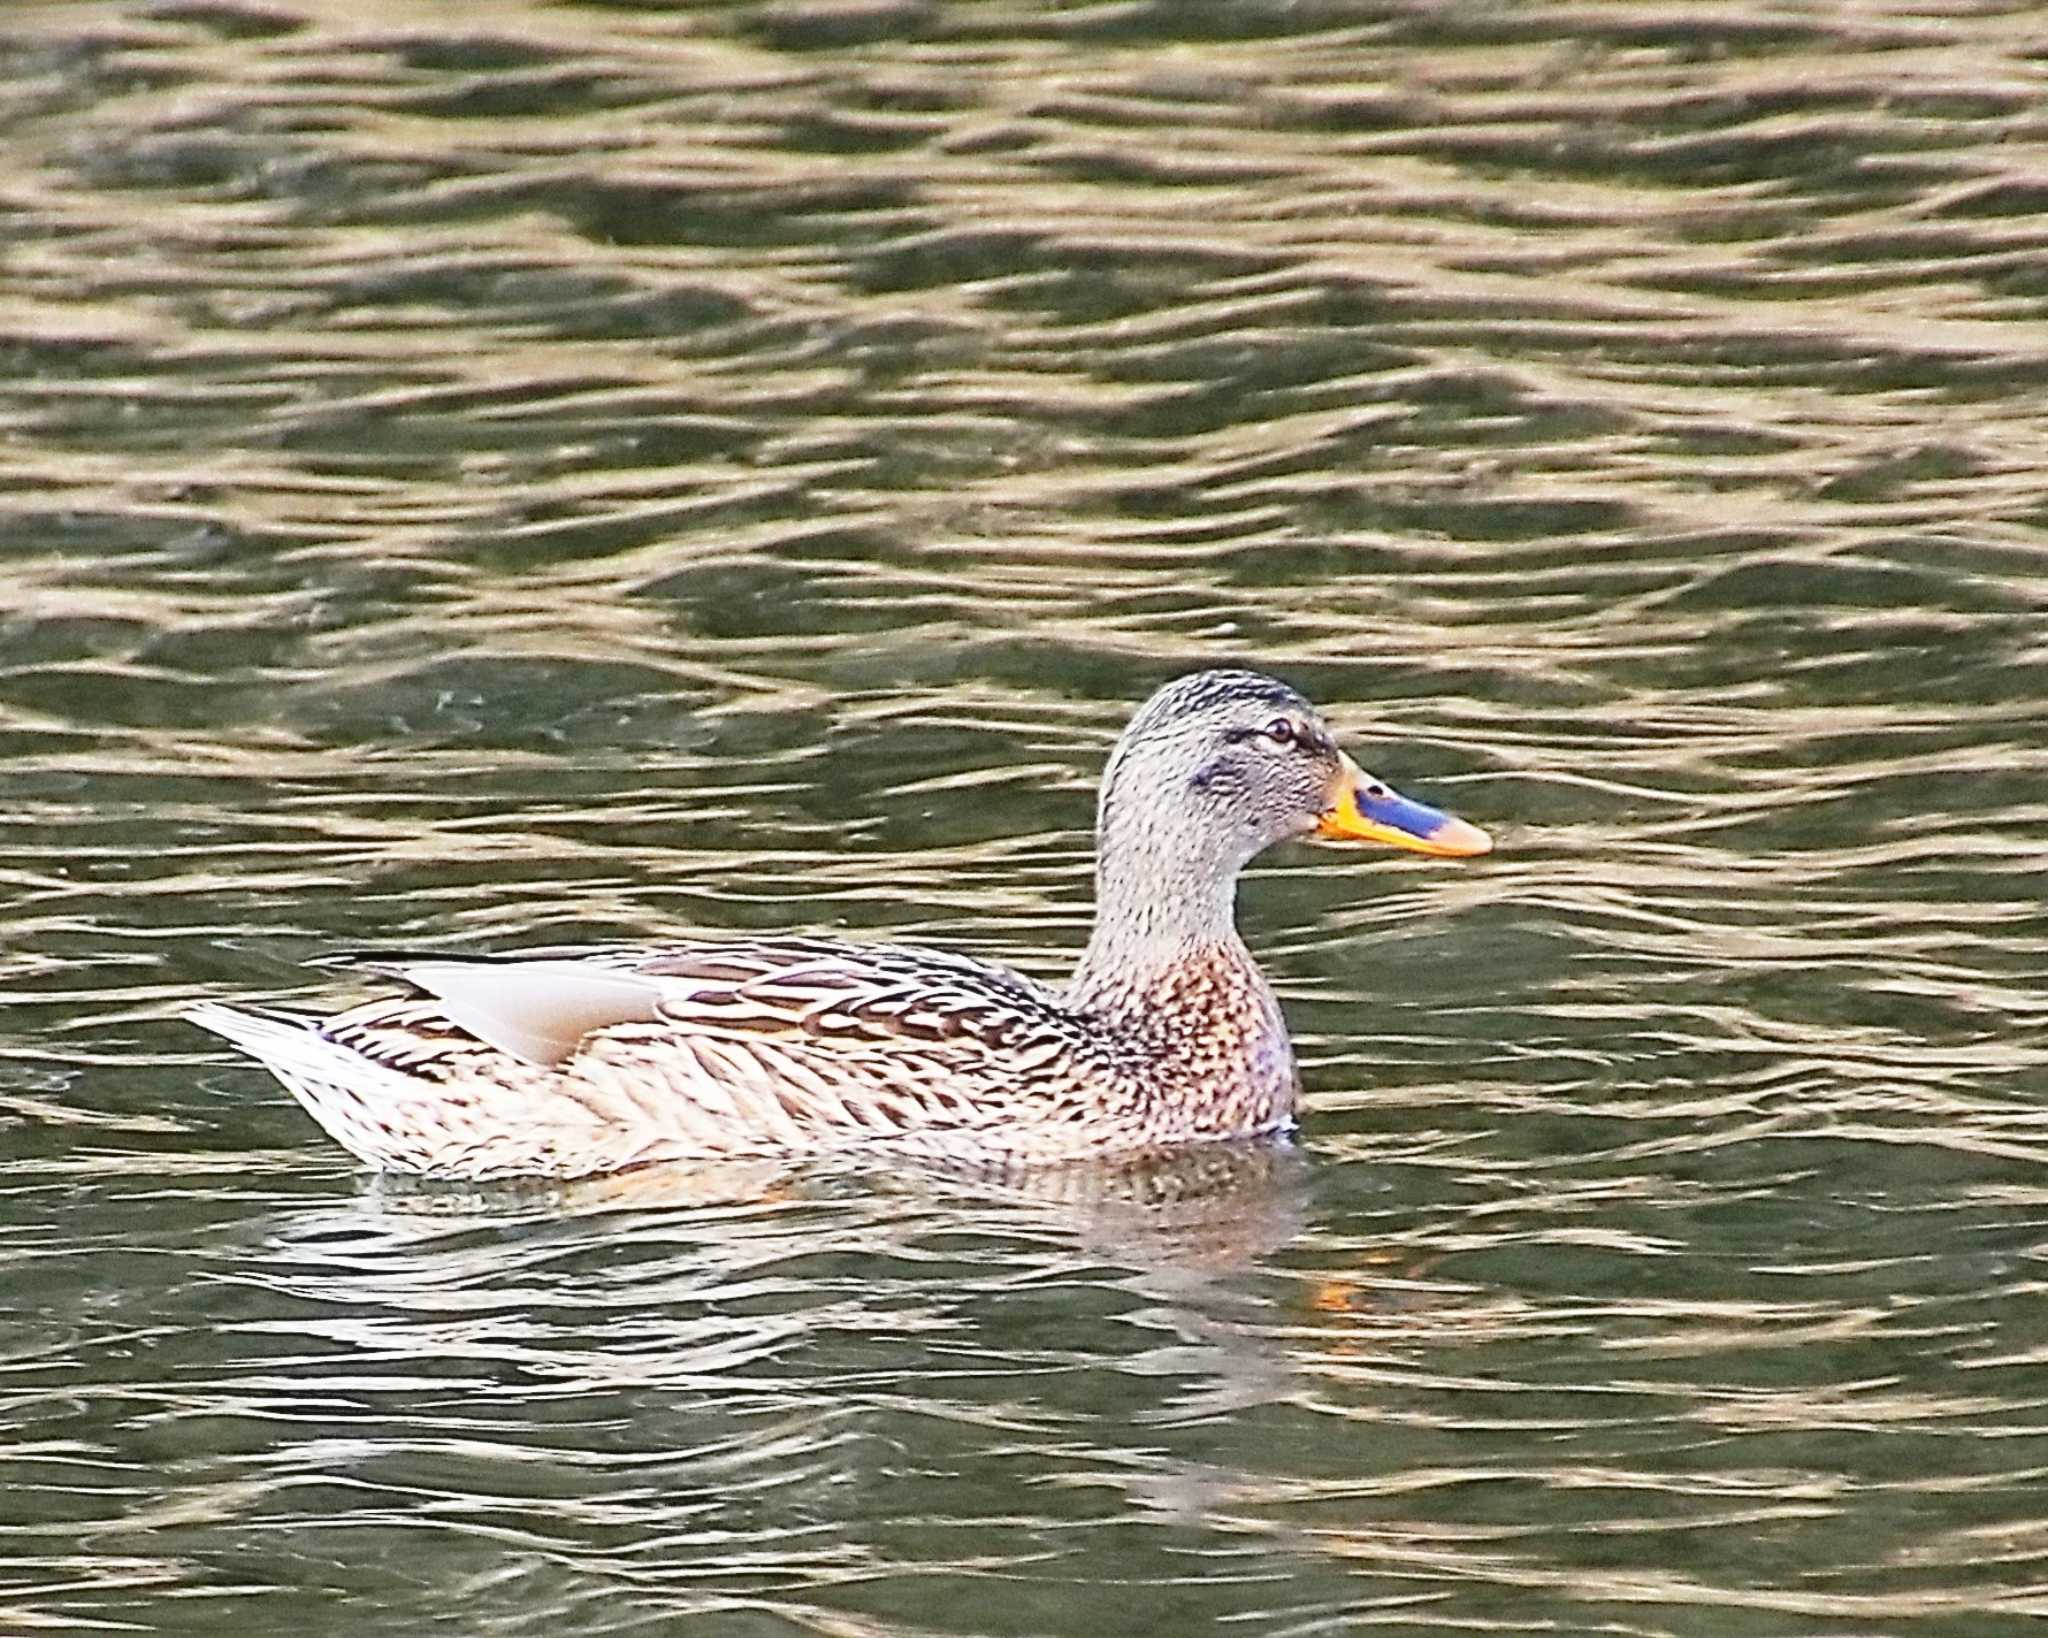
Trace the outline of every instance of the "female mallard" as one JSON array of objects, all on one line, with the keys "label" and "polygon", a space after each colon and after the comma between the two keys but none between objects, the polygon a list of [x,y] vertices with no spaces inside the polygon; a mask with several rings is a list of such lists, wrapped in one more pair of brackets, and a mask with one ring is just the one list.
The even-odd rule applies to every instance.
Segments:
[{"label": "female mallard", "polygon": [[801,938],[352,960],[411,985],[413,996],[368,1002],[321,1022],[203,1004],[189,1016],[259,1058],[340,1144],[374,1168],[446,1178],[578,1177],[671,1160],[814,1153],[876,1142],[935,1158],[1003,1162],[1058,1160],[1169,1143],[1283,1132],[1296,1122],[1299,1080],[1278,1002],[1234,930],[1234,886],[1243,866],[1275,841],[1302,836],[1381,842],[1443,857],[1482,854],[1492,846],[1484,831],[1396,794],[1341,753],[1308,701],[1286,685],[1252,672],[1206,671],[1167,684],[1139,710],[1110,756],[1099,798],[1094,931],[1070,983],[1056,991],[1003,968],[928,949]]}]

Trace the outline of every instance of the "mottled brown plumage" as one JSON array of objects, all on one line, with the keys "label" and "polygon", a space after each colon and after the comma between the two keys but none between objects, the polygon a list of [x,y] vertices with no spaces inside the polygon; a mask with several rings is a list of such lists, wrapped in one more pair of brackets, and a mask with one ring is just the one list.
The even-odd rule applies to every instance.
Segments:
[{"label": "mottled brown plumage", "polygon": [[1168,685],[1142,707],[1110,758],[1099,804],[1096,930],[1071,983],[1057,991],[1009,970],[930,949],[803,938],[360,960],[419,992],[367,1003],[320,1022],[204,1005],[191,1016],[263,1060],[336,1140],[374,1168],[441,1177],[585,1176],[663,1161],[813,1153],[878,1143],[938,1159],[1014,1164],[1285,1130],[1295,1122],[1299,1083],[1278,1003],[1233,929],[1232,896],[1241,867],[1272,842],[1307,833],[1395,843],[1442,855],[1485,851],[1482,832],[1394,796],[1342,756],[1307,703],[1284,685],[1249,672],[1205,672]]}]

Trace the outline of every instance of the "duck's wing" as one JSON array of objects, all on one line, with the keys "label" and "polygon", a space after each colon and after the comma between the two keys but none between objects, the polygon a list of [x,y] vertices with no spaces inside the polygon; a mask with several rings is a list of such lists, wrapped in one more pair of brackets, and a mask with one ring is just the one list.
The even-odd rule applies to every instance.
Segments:
[{"label": "duck's wing", "polygon": [[[484,1043],[537,1068],[564,1069],[594,1035],[628,1024],[687,1034],[904,1048],[956,1042],[1004,1053],[1075,1038],[1078,1023],[1052,992],[1009,969],[940,951],[902,945],[851,945],[821,938],[588,950],[540,950],[497,956],[351,954],[334,963],[389,975],[432,998],[441,1016]],[[407,1013],[406,1027],[417,1027],[417,1012]]]},{"label": "duck's wing", "polygon": [[373,1166],[446,1175],[584,1174],[652,1161],[705,1156],[805,1153],[878,1138],[904,1139],[935,1152],[976,1153],[995,1129],[1063,1138],[1089,1030],[1052,992],[1013,972],[939,951],[794,939],[470,957],[432,953],[351,957],[348,965],[400,978],[415,994],[369,1002],[322,1022],[262,1018],[213,1007],[198,1019],[263,1059],[330,1132]]}]

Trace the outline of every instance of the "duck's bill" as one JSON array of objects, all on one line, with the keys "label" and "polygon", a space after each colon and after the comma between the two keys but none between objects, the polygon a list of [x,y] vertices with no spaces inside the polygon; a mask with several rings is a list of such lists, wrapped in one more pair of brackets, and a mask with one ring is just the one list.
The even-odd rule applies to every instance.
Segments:
[{"label": "duck's bill", "polygon": [[1377,843],[1439,857],[1468,857],[1488,853],[1494,844],[1487,832],[1463,820],[1398,794],[1347,759],[1336,802],[1321,818],[1314,834],[1321,839]]}]

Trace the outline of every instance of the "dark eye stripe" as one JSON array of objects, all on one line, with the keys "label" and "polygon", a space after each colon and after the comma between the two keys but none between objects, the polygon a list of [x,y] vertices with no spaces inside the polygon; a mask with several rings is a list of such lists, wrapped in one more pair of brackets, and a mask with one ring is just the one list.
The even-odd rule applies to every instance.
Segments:
[{"label": "dark eye stripe", "polygon": [[1224,738],[1227,743],[1240,744],[1257,739],[1264,739],[1276,745],[1297,748],[1308,752],[1332,749],[1329,739],[1317,730],[1297,724],[1288,719],[1276,718],[1261,728],[1235,727],[1225,731]]}]

